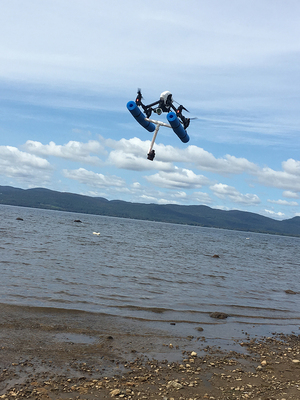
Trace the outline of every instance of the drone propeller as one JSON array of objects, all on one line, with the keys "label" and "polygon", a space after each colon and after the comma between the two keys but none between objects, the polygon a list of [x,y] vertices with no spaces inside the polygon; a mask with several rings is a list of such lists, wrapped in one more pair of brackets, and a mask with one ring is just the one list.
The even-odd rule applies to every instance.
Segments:
[{"label": "drone propeller", "polygon": [[138,88],[137,93],[141,100],[142,98],[143,100],[143,97],[141,93],[141,88]]}]

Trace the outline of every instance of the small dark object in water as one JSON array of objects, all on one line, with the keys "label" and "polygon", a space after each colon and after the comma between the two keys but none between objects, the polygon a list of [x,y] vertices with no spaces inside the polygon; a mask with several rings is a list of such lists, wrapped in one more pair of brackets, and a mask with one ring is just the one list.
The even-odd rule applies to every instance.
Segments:
[{"label": "small dark object in water", "polygon": [[17,217],[16,220],[23,221],[23,218],[19,217]]},{"label": "small dark object in water", "polygon": [[200,332],[202,332],[204,329],[201,327],[197,327],[196,329]]},{"label": "small dark object in water", "polygon": [[211,256],[214,258],[219,258],[221,256],[214,254],[216,255]]},{"label": "small dark object in water", "polygon": [[176,325],[176,323],[172,322],[171,321],[170,325]]},{"label": "small dark object in water", "polygon": [[109,340],[113,340],[113,337],[112,336],[108,336],[107,339]]},{"label": "small dark object in water", "polygon": [[215,313],[211,313],[210,316],[211,318],[222,319],[226,319],[229,315],[225,313],[219,312],[213,312]]},{"label": "small dark object in water", "polygon": [[285,290],[285,293],[288,294],[296,294],[298,293],[292,290]]},{"label": "small dark object in water", "polygon": [[82,221],[78,219],[77,219],[73,221],[77,223],[82,223]]}]

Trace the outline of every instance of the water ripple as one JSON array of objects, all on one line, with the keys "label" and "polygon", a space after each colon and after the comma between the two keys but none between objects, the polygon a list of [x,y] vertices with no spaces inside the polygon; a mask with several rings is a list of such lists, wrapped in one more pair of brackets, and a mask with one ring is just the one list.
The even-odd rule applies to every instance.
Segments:
[{"label": "water ripple", "polygon": [[[221,323],[210,318],[211,311],[227,312],[235,322],[254,323],[270,322],[280,324],[285,322],[299,324],[300,317],[298,283],[300,279],[300,264],[298,256],[299,239],[295,238],[194,227],[87,215],[80,215],[81,225],[76,224],[77,214],[4,206],[0,206],[0,248],[1,252],[0,269],[1,273],[0,292],[0,302],[5,303],[83,310],[153,320],[188,321],[192,323]],[[294,291],[294,295],[285,293],[287,289]],[[101,236],[92,235],[93,231],[100,232]],[[17,221],[16,217],[21,217],[24,221]]]}]

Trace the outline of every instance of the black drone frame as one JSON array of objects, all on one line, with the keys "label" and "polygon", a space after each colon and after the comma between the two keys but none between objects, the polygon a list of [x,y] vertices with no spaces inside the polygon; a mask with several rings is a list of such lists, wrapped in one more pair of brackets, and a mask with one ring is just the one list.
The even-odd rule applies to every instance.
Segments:
[{"label": "black drone frame", "polygon": [[[166,100],[162,99],[148,105],[144,105],[142,102],[142,98],[143,98],[140,90],[138,90],[137,95],[135,102],[137,106],[141,106],[146,115],[147,118],[150,118],[152,112],[157,113],[155,114],[161,115],[162,112],[170,112],[171,108],[174,111],[182,124],[184,129],[185,129],[189,126],[190,122],[190,118],[186,118],[186,117],[182,115],[182,110],[188,111],[183,105],[179,105],[178,109],[173,105],[172,96],[173,95],[169,94]],[[158,106],[154,108],[153,109],[154,106]]]}]

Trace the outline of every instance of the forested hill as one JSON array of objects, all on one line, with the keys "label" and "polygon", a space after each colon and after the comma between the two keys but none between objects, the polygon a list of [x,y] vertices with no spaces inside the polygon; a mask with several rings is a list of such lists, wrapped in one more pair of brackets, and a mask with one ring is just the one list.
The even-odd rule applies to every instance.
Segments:
[{"label": "forested hill", "polygon": [[26,190],[5,186],[0,186],[0,204],[38,208],[81,213],[128,218],[144,220],[202,226],[255,232],[277,234],[295,236],[300,236],[300,217],[296,217],[287,220],[279,221],[253,213],[235,210],[229,211],[220,210],[201,205],[192,205],[188,206],[178,205],[165,205],[134,203],[116,200],[110,201],[104,198],[98,197],[98,198],[63,192],[59,192],[41,188],[28,189]]}]

